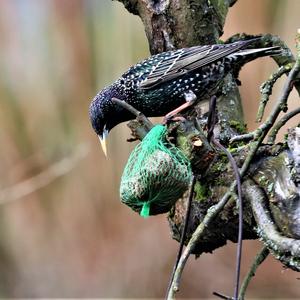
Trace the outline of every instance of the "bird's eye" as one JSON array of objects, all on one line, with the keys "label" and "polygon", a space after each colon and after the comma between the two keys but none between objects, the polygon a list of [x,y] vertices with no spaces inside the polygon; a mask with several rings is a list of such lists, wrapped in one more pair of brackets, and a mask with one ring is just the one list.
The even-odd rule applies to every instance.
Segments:
[{"label": "bird's eye", "polygon": [[180,70],[179,68],[177,72],[180,73],[185,73],[186,71],[186,69],[182,68],[180,68]]}]

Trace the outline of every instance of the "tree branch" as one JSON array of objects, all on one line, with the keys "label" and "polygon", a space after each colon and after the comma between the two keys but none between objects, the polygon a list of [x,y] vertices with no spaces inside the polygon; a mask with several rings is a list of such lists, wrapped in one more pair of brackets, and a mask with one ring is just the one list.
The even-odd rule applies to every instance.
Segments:
[{"label": "tree branch", "polygon": [[264,194],[260,188],[253,182],[247,180],[244,184],[246,198],[248,198],[251,204],[256,221],[258,225],[257,232],[274,256],[287,266],[290,268],[299,272],[300,270],[300,240],[289,238],[283,236],[278,232],[274,223],[266,206],[266,198]]},{"label": "tree branch", "polygon": [[290,62],[290,64],[283,66],[280,67],[276,72],[272,74],[268,80],[262,84],[260,88],[261,96],[260,103],[257,115],[257,122],[261,122],[264,112],[267,103],[269,99],[272,92],[273,87],[276,82],[282,75],[287,73],[290,72],[291,68],[292,68],[292,64]]},{"label": "tree branch", "polygon": [[240,300],[244,300],[245,294],[248,286],[252,278],[253,276],[254,278],[257,269],[267,257],[269,255],[269,251],[267,247],[265,245],[259,252],[256,256],[249,271],[248,272],[241,286],[241,287],[238,299]]},{"label": "tree branch", "polygon": [[269,135],[268,139],[268,143],[272,144],[275,142],[276,136],[279,130],[292,118],[296,115],[300,113],[300,107],[299,107],[294,110],[284,115],[276,124],[272,129]]}]

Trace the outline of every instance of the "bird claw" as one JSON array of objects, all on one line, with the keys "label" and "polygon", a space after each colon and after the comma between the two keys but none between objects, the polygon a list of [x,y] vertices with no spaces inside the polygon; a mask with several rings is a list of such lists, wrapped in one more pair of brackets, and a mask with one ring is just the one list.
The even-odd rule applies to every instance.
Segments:
[{"label": "bird claw", "polygon": [[170,123],[170,122],[174,122],[178,121],[182,122],[187,121],[185,120],[187,119],[182,116],[177,115],[179,116],[174,115],[176,116],[170,115],[170,117],[167,113],[166,117],[165,115],[162,122],[163,125],[166,125]]},{"label": "bird claw", "polygon": [[184,117],[180,116],[175,116],[179,113],[189,107],[190,107],[196,102],[197,98],[193,91],[189,91],[183,94],[186,102],[170,112],[166,115],[165,116],[163,120],[163,124],[167,124],[170,121],[182,121],[186,120]]}]

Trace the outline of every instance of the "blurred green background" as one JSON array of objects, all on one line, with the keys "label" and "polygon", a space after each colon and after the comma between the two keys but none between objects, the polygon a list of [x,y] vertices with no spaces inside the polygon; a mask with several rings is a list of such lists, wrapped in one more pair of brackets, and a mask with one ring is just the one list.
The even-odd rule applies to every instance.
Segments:
[{"label": "blurred green background", "polygon": [[[122,298],[163,297],[165,292],[178,245],[171,237],[165,215],[143,219],[119,202],[118,191],[121,173],[133,145],[125,142],[130,133],[124,124],[114,129],[108,140],[109,158],[105,159],[96,136],[91,129],[88,117],[88,108],[90,101],[99,89],[112,82],[131,65],[148,56],[148,47],[141,21],[135,16],[129,14],[120,3],[106,0],[0,0],[0,226],[0,297],[39,297],[87,297]],[[239,32],[279,34],[293,49],[296,29],[300,26],[299,20],[300,0],[240,0],[229,13],[223,38]],[[213,290],[232,295],[235,257],[235,245],[231,244],[210,254],[203,255],[199,260],[190,259],[184,273],[179,296],[203,298],[211,297]],[[259,270],[248,291],[249,296],[259,298],[300,298],[299,274],[285,269],[271,257]],[[277,67],[270,59],[264,58],[245,67],[241,75],[245,115],[250,129],[256,126],[253,122],[259,98],[259,85]],[[260,245],[258,241],[247,241],[244,246],[243,275]],[[274,99],[280,89],[279,85],[274,94]],[[294,92],[294,105],[298,101]]]}]

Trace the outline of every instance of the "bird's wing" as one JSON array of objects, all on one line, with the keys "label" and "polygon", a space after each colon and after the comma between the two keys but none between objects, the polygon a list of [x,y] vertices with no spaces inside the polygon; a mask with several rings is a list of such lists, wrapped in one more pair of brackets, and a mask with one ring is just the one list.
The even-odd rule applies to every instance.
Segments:
[{"label": "bird's wing", "polygon": [[233,53],[238,51],[251,41],[240,41],[230,44],[226,44],[203,46],[197,46],[189,48],[184,48],[176,51],[170,52],[159,59],[157,59],[157,63],[154,65],[152,70],[149,74],[141,83],[139,87],[142,89],[150,89],[162,83],[172,80],[189,72],[200,68]]}]

